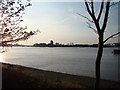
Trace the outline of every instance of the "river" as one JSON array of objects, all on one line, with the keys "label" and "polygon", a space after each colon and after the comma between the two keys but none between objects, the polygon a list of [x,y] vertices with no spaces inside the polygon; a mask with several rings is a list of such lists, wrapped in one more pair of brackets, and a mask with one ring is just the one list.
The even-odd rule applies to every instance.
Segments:
[{"label": "river", "polygon": [[[97,48],[92,48],[88,47],[82,48],[84,47],[52,47],[54,48],[46,47],[12,47],[11,49],[10,47],[8,51],[4,53],[0,53],[0,62],[4,62],[26,66],[35,68],[40,69],[52,71],[61,72],[71,74],[84,76],[95,77],[95,61],[97,50]],[[104,79],[118,81],[119,77],[118,73],[120,61],[118,61],[119,55],[115,55],[111,52],[116,48],[104,48],[104,50],[101,65],[101,78]]]}]

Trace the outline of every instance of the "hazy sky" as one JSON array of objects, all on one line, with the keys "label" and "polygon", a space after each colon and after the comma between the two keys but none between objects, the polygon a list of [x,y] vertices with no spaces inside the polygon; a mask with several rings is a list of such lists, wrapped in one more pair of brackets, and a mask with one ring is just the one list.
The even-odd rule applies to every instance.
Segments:
[{"label": "hazy sky", "polygon": [[[94,31],[88,28],[86,22],[87,20],[80,16],[75,13],[79,13],[83,15],[88,16],[85,6],[83,2],[39,2],[35,1],[37,2],[31,2],[32,4],[32,6],[28,7],[25,11],[25,13],[23,17],[24,23],[23,21],[22,26],[27,26],[29,30],[34,30],[32,31],[39,29],[41,33],[38,34],[32,37],[28,40],[20,43],[25,44],[29,44],[40,43],[44,42],[47,43],[51,40],[53,40],[55,42],[63,43],[66,44],[71,42],[76,43],[88,44],[97,43],[98,36],[97,35]],[[105,38],[110,35],[118,31],[118,5],[114,6],[110,9],[109,21],[105,34]],[[116,38],[117,39],[112,39],[112,42],[114,42],[118,39]],[[96,7],[96,13],[98,10],[97,9]]]}]

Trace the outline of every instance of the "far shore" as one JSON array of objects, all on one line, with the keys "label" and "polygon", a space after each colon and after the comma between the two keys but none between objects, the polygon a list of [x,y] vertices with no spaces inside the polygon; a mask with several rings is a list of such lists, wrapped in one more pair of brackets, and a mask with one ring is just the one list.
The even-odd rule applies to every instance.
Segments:
[{"label": "far shore", "polygon": [[[94,88],[94,85],[95,79],[90,77],[82,76],[73,75],[64,73],[49,71],[37,69],[29,67],[27,67],[19,65],[6,63],[0,63],[0,68],[2,68],[2,78],[3,88],[21,88],[19,87],[24,88],[24,87],[27,88],[42,88],[40,87],[45,88]],[[100,86],[102,88],[120,88],[120,82],[113,81],[109,80],[103,80],[102,78]]]}]

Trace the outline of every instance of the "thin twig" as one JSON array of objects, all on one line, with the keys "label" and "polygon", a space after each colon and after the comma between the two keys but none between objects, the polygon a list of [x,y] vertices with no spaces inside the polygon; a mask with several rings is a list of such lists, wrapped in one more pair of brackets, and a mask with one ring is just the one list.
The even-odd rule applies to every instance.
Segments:
[{"label": "thin twig", "polygon": [[95,30],[93,31],[98,34],[97,30],[93,28],[89,22],[85,22],[88,24],[88,28],[93,29],[91,30]]},{"label": "thin twig", "polygon": [[95,23],[87,17],[79,13],[75,13],[77,14],[88,20],[90,22]]},{"label": "thin twig", "polygon": [[120,1],[119,2],[115,2],[111,3],[110,7],[115,5],[119,3]]}]

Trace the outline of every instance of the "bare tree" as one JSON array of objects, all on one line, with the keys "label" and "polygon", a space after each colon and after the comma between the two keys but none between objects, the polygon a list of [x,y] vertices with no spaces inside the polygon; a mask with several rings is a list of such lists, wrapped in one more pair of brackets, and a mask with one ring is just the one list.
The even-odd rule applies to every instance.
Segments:
[{"label": "bare tree", "polygon": [[28,32],[26,31],[27,27],[26,26],[24,27],[20,27],[20,23],[23,21],[22,18],[22,17],[24,13],[24,9],[25,11],[26,7],[31,6],[30,2],[27,0],[26,3],[27,4],[24,4],[20,1],[22,0],[0,0],[0,46],[4,47],[9,46],[10,46],[11,43],[20,41],[21,40],[25,40],[29,38],[30,36],[35,35],[37,31],[32,31]]},{"label": "bare tree", "polygon": [[[110,0],[102,0],[101,5],[100,3],[100,8],[97,10],[99,10],[97,14],[95,11],[95,9],[93,0],[83,0],[85,1],[85,5],[88,13],[91,18],[90,20],[88,17],[87,17],[78,13],[79,15],[87,19],[88,21],[87,23],[89,28],[90,28],[95,31],[98,35],[98,49],[95,65],[95,74],[96,76],[95,89],[98,89],[100,84],[100,65],[103,52],[103,47],[104,43],[110,39],[111,38],[119,34],[120,34],[120,32],[118,32],[110,36],[106,39],[104,41],[104,32],[105,32],[108,20],[109,13],[110,9],[110,7],[117,4],[117,3],[112,2],[111,4]],[[95,29],[92,25],[90,24],[94,24],[95,25]]]}]

